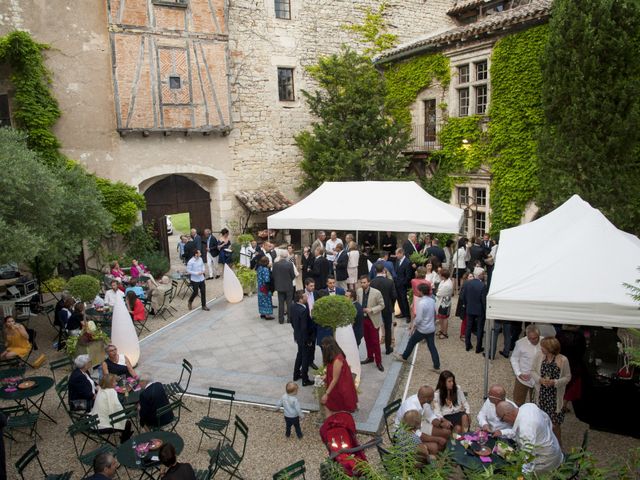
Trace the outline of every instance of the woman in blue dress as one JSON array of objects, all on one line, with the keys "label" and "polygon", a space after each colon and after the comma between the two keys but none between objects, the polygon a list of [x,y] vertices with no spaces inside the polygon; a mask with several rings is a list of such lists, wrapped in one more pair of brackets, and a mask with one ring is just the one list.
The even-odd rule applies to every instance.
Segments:
[{"label": "woman in blue dress", "polygon": [[269,269],[269,259],[265,256],[259,259],[257,271],[258,293],[258,305],[260,316],[263,320],[274,320],[272,301],[272,293],[270,289],[270,285],[271,273]]}]

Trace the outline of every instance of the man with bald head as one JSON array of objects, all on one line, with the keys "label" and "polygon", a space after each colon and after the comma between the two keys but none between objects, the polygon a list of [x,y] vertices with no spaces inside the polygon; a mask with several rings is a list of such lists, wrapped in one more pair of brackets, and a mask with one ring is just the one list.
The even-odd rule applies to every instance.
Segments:
[{"label": "man with bald head", "polygon": [[495,384],[490,387],[488,397],[477,415],[478,424],[484,431],[493,433],[494,437],[501,437],[513,438],[513,431],[510,424],[500,420],[496,412],[496,405],[504,400],[516,407],[516,403],[506,399],[506,391],[503,386]]},{"label": "man with bald head", "polygon": [[530,462],[523,465],[522,469],[523,473],[537,472],[536,473],[553,471],[560,466],[563,460],[563,455],[558,441],[552,430],[552,423],[550,417],[533,403],[527,403],[518,407],[507,401],[500,401],[495,408],[499,420],[512,426],[515,441],[520,449],[531,454]]},{"label": "man with bald head", "polygon": [[421,412],[422,418],[421,432],[428,436],[438,437],[440,439],[445,439],[444,444],[440,440],[436,440],[437,444],[444,446],[451,435],[453,424],[447,420],[440,416],[436,415],[431,407],[434,397],[434,388],[424,385],[419,388],[417,393],[405,399],[397,412],[394,424],[398,426],[405,413],[411,410],[417,410]]}]

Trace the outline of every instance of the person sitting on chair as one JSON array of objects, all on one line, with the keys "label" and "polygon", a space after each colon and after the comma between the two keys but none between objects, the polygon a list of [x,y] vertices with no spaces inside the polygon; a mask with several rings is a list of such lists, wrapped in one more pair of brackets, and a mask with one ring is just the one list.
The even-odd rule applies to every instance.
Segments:
[{"label": "person sitting on chair", "polygon": [[136,374],[128,357],[123,354],[118,354],[118,350],[116,346],[110,343],[105,349],[107,356],[101,365],[102,371],[104,376],[111,374],[119,376],[125,376],[136,377]]},{"label": "person sitting on chair", "polygon": [[16,322],[13,316],[6,316],[4,319],[4,335],[6,344],[6,348],[0,355],[0,359],[4,360],[19,357],[24,357],[30,353],[32,347],[29,341],[29,336],[26,328],[22,325]]},{"label": "person sitting on chair", "polygon": [[146,316],[146,312],[143,304],[134,291],[129,291],[126,296],[126,305],[129,312],[131,316],[133,321],[141,322],[145,320]]},{"label": "person sitting on chair", "polygon": [[190,463],[181,463],[177,462],[175,447],[170,443],[166,443],[160,448],[159,455],[159,459],[163,467],[161,467],[161,480],[196,480],[195,473]]},{"label": "person sitting on chair", "polygon": [[97,390],[96,385],[87,372],[91,369],[91,364],[89,355],[78,355],[74,361],[75,368],[70,375],[68,385],[69,403],[72,411],[88,411],[92,409]]},{"label": "person sitting on chair", "polygon": [[148,427],[151,429],[155,427],[161,427],[171,422],[174,418],[174,414],[170,411],[158,418],[157,411],[163,407],[169,405],[169,400],[162,384],[154,381],[152,374],[141,374],[141,378],[145,378],[146,382],[142,382],[144,389],[140,395],[140,400],[138,405],[140,421],[140,425]]},{"label": "person sitting on chair", "polygon": [[111,289],[105,292],[105,305],[112,307],[116,304],[117,297],[124,298],[124,291],[120,290],[118,281],[114,279],[115,280],[111,280]]},{"label": "person sitting on chair", "polygon": [[94,475],[85,478],[87,480],[109,480],[115,478],[117,469],[120,465],[111,453],[101,453],[96,455],[93,462]]},{"label": "person sitting on chair", "polygon": [[99,420],[98,428],[101,433],[111,433],[116,431],[121,433],[120,438],[121,443],[126,441],[132,436],[132,425],[130,420],[123,420],[112,425],[109,416],[115,413],[122,411],[123,407],[119,399],[115,388],[117,379],[116,375],[108,374],[102,377],[100,384],[100,388],[96,395],[94,404],[89,415],[97,415]]}]

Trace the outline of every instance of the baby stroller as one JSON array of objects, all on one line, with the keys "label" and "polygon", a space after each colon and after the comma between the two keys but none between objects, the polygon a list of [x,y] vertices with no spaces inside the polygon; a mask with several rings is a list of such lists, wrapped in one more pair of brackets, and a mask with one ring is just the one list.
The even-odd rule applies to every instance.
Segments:
[{"label": "baby stroller", "polygon": [[[355,422],[351,414],[346,412],[338,412],[327,418],[322,425],[319,432],[322,440],[328,449],[330,459],[342,466],[346,474],[351,477],[358,476],[358,473],[353,470],[359,461],[367,461],[364,449],[380,444],[382,439],[378,437],[364,444],[360,445],[357,438]],[[321,467],[321,475],[324,480],[324,476]]]}]

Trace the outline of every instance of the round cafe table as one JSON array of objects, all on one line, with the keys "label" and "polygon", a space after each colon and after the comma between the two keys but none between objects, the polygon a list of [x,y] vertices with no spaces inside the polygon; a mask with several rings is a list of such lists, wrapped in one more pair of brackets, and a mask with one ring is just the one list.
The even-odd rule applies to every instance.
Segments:
[{"label": "round cafe table", "polygon": [[173,432],[157,431],[150,431],[134,436],[119,446],[116,452],[116,457],[119,463],[128,469],[142,470],[140,478],[146,476],[150,478],[154,478],[150,472],[160,467],[159,461],[151,458],[158,455],[158,451],[151,452],[142,460],[140,464],[136,464],[136,456],[133,447],[134,440],[138,445],[145,442],[149,442],[152,439],[160,439],[164,444],[171,443],[174,447],[176,451],[176,455],[179,455],[183,449],[184,443],[181,437],[177,434]]},{"label": "round cafe table", "polygon": [[[492,452],[490,456],[486,457],[484,461],[477,455],[469,450],[479,447],[476,441],[472,442],[472,446],[466,449],[461,443],[462,437],[458,440],[450,439],[446,447],[449,451],[454,462],[459,465],[462,469],[475,470],[481,470],[492,465],[497,470],[506,463],[504,459],[498,455]],[[487,441],[486,446],[493,450],[496,439],[490,436]]]},{"label": "round cafe table", "polygon": [[33,387],[26,389],[18,389],[13,392],[7,392],[5,387],[0,388],[0,400],[11,400],[22,406],[28,411],[33,408],[45,416],[54,423],[58,423],[41,409],[45,394],[54,384],[53,377],[35,376],[24,378],[18,383],[30,380],[36,382]]}]

